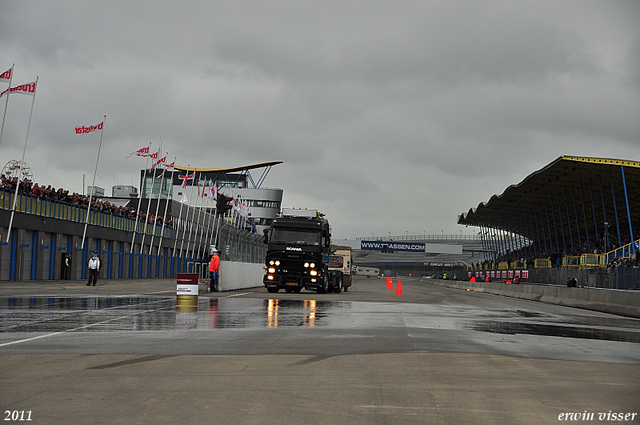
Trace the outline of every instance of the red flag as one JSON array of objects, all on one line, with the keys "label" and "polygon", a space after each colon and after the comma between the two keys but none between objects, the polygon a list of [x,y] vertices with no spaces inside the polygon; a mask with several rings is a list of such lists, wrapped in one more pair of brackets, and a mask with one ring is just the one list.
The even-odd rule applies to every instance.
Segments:
[{"label": "red flag", "polygon": [[127,157],[128,158],[134,155],[144,157],[149,156],[149,146],[142,148],[129,154]]},{"label": "red flag", "polygon": [[187,182],[187,180],[193,179],[195,176],[195,171],[193,174],[189,175],[179,175],[178,177],[183,180],[183,184],[182,184],[181,188],[186,188]]},{"label": "red flag", "polygon": [[8,89],[1,93],[0,92],[0,97],[7,93],[19,93],[28,95],[35,96],[36,86],[36,81],[18,86]]},{"label": "red flag", "polygon": [[175,160],[171,163],[166,165],[166,168],[169,169],[174,169],[175,167]]},{"label": "red flag", "polygon": [[158,157],[158,152],[156,152],[154,153],[149,155],[150,158],[153,159],[157,159]]},{"label": "red flag", "polygon": [[208,200],[212,201],[216,201],[217,200],[217,196],[215,187],[213,185],[209,190],[207,194],[207,196]]},{"label": "red flag", "polygon": [[76,135],[85,134],[98,130],[102,131],[104,122],[102,122],[96,125],[91,125],[87,127],[83,126],[77,126],[75,127]]},{"label": "red flag", "polygon": [[166,163],[166,156],[160,159],[152,165],[151,170],[154,170],[155,167],[162,163]]},{"label": "red flag", "polygon": [[13,67],[8,70],[0,74],[0,80],[2,80],[8,82],[11,80],[12,70],[13,72]]}]

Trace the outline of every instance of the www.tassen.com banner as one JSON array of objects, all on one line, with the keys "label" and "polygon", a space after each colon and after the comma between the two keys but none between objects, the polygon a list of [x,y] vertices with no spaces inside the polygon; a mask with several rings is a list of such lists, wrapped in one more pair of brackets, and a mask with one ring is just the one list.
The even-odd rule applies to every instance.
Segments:
[{"label": "www.tassen.com banner", "polygon": [[393,251],[414,252],[425,252],[425,244],[423,243],[397,242],[389,241],[369,241],[361,240],[361,250],[389,250]]}]

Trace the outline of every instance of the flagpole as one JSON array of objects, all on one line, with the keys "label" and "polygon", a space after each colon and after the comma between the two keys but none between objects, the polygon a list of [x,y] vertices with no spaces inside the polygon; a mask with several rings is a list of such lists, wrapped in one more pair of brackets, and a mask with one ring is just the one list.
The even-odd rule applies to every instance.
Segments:
[{"label": "flagpole", "polygon": [[[210,218],[210,214],[208,210],[209,203],[210,201],[209,197],[210,189],[207,189],[207,196],[203,206],[203,210],[204,215],[203,222],[203,233],[200,240],[201,248],[204,252],[200,254],[202,259],[208,251],[207,242],[209,239],[209,234],[211,226],[210,223],[211,219]],[[205,178],[205,189],[207,185],[207,180]],[[206,223],[206,231],[204,230],[205,226],[204,223]],[[204,189],[203,191],[203,199],[204,197]]]},{"label": "flagpole", "polygon": [[[203,211],[204,215],[203,222],[203,232],[201,236],[200,242],[202,251],[204,251],[200,256],[200,258],[204,258],[204,254],[208,252],[206,244],[209,238],[209,232],[211,227],[210,224],[210,215],[208,211],[208,204],[210,201],[208,193],[210,193],[210,190],[207,194],[206,200],[204,200]],[[205,180],[202,197],[205,198],[205,189],[207,186],[207,181],[205,177]],[[205,227],[204,223],[206,223],[206,232]]]},{"label": "flagpole", "polygon": [[[141,256],[143,252],[143,247],[146,234],[149,217],[148,217],[150,209],[151,197],[153,193],[153,187],[154,189],[156,171],[154,166],[151,166],[154,168],[153,172],[151,189],[149,193],[149,197],[147,207],[146,215],[145,220],[145,224],[143,230],[140,252]],[[157,160],[159,160],[159,156],[161,152],[161,148],[160,147],[157,153]]]},{"label": "flagpole", "polygon": [[[164,177],[164,174],[166,170],[166,158],[165,161],[165,168],[162,173],[160,177],[160,186],[156,208],[154,222],[154,226],[152,238],[150,244],[150,255],[152,255],[153,245],[154,240],[156,231],[158,214],[160,201],[162,193],[162,189]],[[168,155],[168,152],[167,152],[164,158]],[[159,250],[160,245],[159,243],[158,252]]]},{"label": "flagpole", "polygon": [[[7,97],[5,103],[5,107],[3,115],[2,123],[0,129],[0,146],[1,144],[2,136],[5,122],[6,114],[8,107],[9,96],[12,82],[13,72],[13,71],[15,64],[13,64],[11,68],[11,70],[9,80],[9,92],[7,92]],[[35,97],[35,92],[34,94],[34,99]]]},{"label": "flagpole", "polygon": [[[211,237],[213,233],[213,226],[212,222],[211,213],[208,207],[208,211],[209,217],[207,221],[207,231],[205,239],[205,242],[207,246],[208,249],[208,245],[211,245]],[[211,181],[209,191],[208,189],[207,196],[207,200],[212,203],[212,196],[210,199],[209,195],[215,183],[214,181]],[[213,217],[214,217],[215,220],[215,214]]]},{"label": "flagpole", "polygon": [[[224,220],[224,211],[222,212],[222,216],[220,216],[218,211],[217,210],[217,204],[216,207],[216,215],[215,228],[215,232],[214,245],[219,246],[219,235],[221,224],[220,226],[221,220]],[[220,194],[217,190],[217,186],[216,188],[216,197],[221,195]]]},{"label": "flagpole", "polygon": [[[196,222],[196,232],[198,231],[200,224],[200,222],[199,222],[202,210],[202,209],[197,207],[198,203],[196,200],[196,207],[198,211]],[[194,256],[196,245],[199,245],[200,243],[197,238],[197,232],[195,236],[194,234],[194,245],[192,249],[192,258],[196,258]],[[200,179],[198,181],[198,194],[199,194],[198,198],[201,198],[199,189],[199,185]],[[200,255],[200,246],[198,246],[198,255]],[[195,216],[195,212],[194,210],[194,214]],[[201,242],[201,237],[200,240]]]},{"label": "flagpole", "polygon": [[[221,227],[225,226],[226,219],[225,217],[226,211],[223,210],[221,215],[218,216],[217,221],[217,226],[216,241],[215,245],[219,247],[220,240],[219,235]],[[223,192],[221,193],[225,196],[228,196]]]},{"label": "flagpole", "polygon": [[[178,221],[176,224],[183,227],[183,229],[187,227],[182,225],[181,220],[182,211],[184,203],[181,198],[180,203],[180,209],[179,214]],[[179,233],[180,232],[176,231],[176,237],[174,240],[173,255],[171,256],[175,257],[175,252],[177,244],[177,237]],[[184,185],[185,183],[184,189],[186,189],[186,183],[188,179],[189,171],[189,167],[190,165],[188,163]],[[182,244],[184,240],[184,229],[183,231],[183,237],[181,245],[181,251],[182,249]],[[182,196],[184,197],[184,193]],[[182,190],[182,185],[181,188]]]},{"label": "flagpole", "polygon": [[92,196],[95,191],[95,182],[102,143],[103,139],[104,128],[104,124],[106,121],[107,116],[105,114],[102,127],[99,145],[94,172],[92,183],[92,191],[90,194],[84,228],[81,246],[81,249],[84,249],[84,245],[88,223],[91,207]]},{"label": "flagpole", "polygon": [[138,223],[142,196],[142,186],[146,177],[146,173],[148,166],[148,162],[151,155],[150,150],[152,143],[150,140],[149,145],[148,153],[146,157],[144,174],[143,175],[142,183],[140,186],[139,200],[138,205],[136,210],[135,223],[130,250],[132,254],[131,262],[133,260],[133,254],[134,250],[135,236],[137,232]]},{"label": "flagpole", "polygon": [[[188,203],[187,205],[188,209],[187,210],[187,214],[185,219],[188,223],[189,221],[189,208],[193,209]],[[190,197],[188,201],[190,202],[190,200],[193,196],[193,181],[192,184],[190,193]],[[186,253],[188,253],[191,240],[189,239],[187,242]],[[194,180],[193,178],[194,182],[196,178],[195,170],[195,166],[194,169]],[[195,210],[194,210],[192,216],[192,220],[195,216]],[[186,229],[185,227],[185,231],[186,233]],[[191,233],[191,232],[192,231],[188,232]]]},{"label": "flagpole", "polygon": [[[26,151],[28,138],[34,105],[35,101],[35,97],[38,84],[39,76],[37,76],[34,91],[28,124],[28,126],[23,149],[22,158],[20,163],[19,176],[16,186],[16,190],[15,190],[11,216],[10,219],[7,236],[7,244],[9,243],[11,234],[12,225],[14,218],[19,190],[22,174],[23,167]],[[8,92],[7,96],[10,94]]]},{"label": "flagpole", "polygon": [[171,182],[171,193],[170,191],[171,196],[168,196],[167,201],[165,204],[165,209],[163,215],[163,226],[161,230],[160,240],[157,253],[157,256],[159,256],[161,243],[164,233],[164,229],[166,224],[169,201],[172,200],[173,190],[173,178],[175,170],[175,163],[177,158],[175,156],[174,159],[170,180]]},{"label": "flagpole", "polygon": [[215,180],[211,182],[214,190],[213,195],[213,212],[214,210],[213,217],[212,232],[209,241],[209,245],[215,244],[215,237],[217,218],[217,188]]}]

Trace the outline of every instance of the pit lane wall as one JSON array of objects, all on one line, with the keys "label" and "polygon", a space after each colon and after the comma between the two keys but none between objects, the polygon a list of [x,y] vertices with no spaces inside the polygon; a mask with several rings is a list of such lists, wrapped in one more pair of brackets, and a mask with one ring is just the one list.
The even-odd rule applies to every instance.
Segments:
[{"label": "pit lane wall", "polygon": [[220,265],[220,291],[228,291],[249,288],[261,287],[263,285],[262,281],[264,273],[263,264],[259,263],[251,263],[229,262],[224,261]]},{"label": "pit lane wall", "polygon": [[[230,291],[250,288],[263,287],[262,281],[264,273],[263,264],[259,263],[234,262],[230,261],[221,261],[220,266],[219,291]],[[204,273],[201,274],[199,291],[202,293],[207,291],[210,285],[209,281],[208,264],[204,263],[203,268]]]},{"label": "pit lane wall", "polygon": [[599,288],[573,288],[561,286],[526,284],[505,284],[501,282],[480,282],[452,281],[428,279],[433,283],[443,286],[465,289],[523,299],[608,313],[632,317],[640,318],[640,291],[603,289]]}]

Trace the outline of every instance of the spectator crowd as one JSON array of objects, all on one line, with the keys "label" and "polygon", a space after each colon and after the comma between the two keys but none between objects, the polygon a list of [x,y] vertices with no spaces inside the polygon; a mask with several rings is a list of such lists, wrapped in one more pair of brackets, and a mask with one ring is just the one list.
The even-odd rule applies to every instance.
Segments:
[{"label": "spectator crowd", "polygon": [[[5,192],[15,193],[17,188],[19,194],[53,202],[57,202],[69,205],[87,208],[90,201],[90,197],[76,193],[69,194],[69,191],[61,188],[56,189],[50,185],[46,186],[33,183],[27,179],[23,179],[18,188],[18,177],[8,177],[2,174],[0,179],[2,180],[0,189]],[[152,225],[165,226],[169,228],[173,227],[173,221],[158,215],[144,213],[127,206],[118,206],[107,201],[103,201],[92,196],[90,209],[92,211],[130,219],[136,219],[141,222],[146,222]]]},{"label": "spectator crowd", "polygon": [[[497,268],[499,262],[507,262],[509,268],[516,267],[530,268],[534,266],[535,259],[549,259],[552,267],[562,267],[564,257],[578,257],[584,254],[603,254],[624,246],[631,242],[630,234],[621,230],[620,236],[621,244],[618,243],[618,235],[613,233],[610,228],[608,237],[602,235],[599,239],[591,238],[588,243],[585,234],[580,234],[581,245],[575,244],[566,248],[562,242],[558,240],[558,249],[552,249],[556,247],[555,239],[551,241],[532,243],[534,244],[510,252],[497,257],[495,262],[491,259],[476,263],[472,265],[474,270],[483,268],[488,269]],[[612,259],[607,266],[608,268],[629,267],[640,267],[637,255],[630,258],[620,258]],[[640,237],[640,229],[633,228],[633,233],[636,240]]]}]

